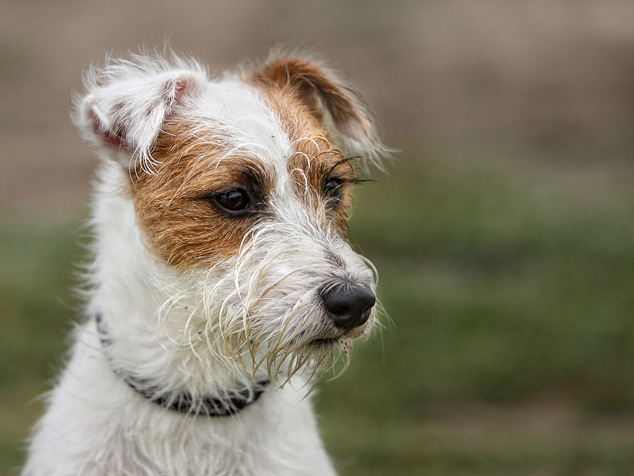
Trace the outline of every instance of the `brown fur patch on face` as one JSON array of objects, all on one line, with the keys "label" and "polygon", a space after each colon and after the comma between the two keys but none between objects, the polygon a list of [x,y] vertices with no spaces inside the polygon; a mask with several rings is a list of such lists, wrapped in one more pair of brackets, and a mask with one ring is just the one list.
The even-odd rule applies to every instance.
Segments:
[{"label": "brown fur patch on face", "polygon": [[[156,164],[154,173],[139,172],[132,177],[132,194],[139,222],[150,249],[168,264],[181,268],[203,268],[235,256],[251,230],[258,221],[272,216],[268,209],[268,199],[274,186],[272,173],[268,172],[261,160],[245,156],[225,156],[231,148],[227,140],[215,135],[210,124],[207,135],[201,129],[174,116],[164,124],[152,152]],[[251,79],[247,81],[256,87],[277,115],[295,147],[286,167],[296,192],[306,207],[328,227],[345,239],[348,217],[347,211],[352,205],[351,184],[357,181],[351,161],[332,145],[328,130],[311,104],[300,100],[296,86],[290,83],[264,82]],[[218,196],[238,189],[247,194],[250,204],[249,213],[231,214],[218,205]]]},{"label": "brown fur patch on face", "polygon": [[[223,261],[237,254],[242,243],[251,228],[266,212],[265,197],[269,194],[272,185],[262,163],[250,157],[226,156],[228,145],[210,132],[209,139],[200,138],[200,128],[194,134],[192,126],[181,121],[173,120],[165,123],[151,155],[158,163],[154,174],[140,172],[132,178],[132,193],[139,222],[151,250],[168,264],[179,268],[204,267]],[[250,202],[249,209],[236,215],[228,212],[219,205],[218,196],[234,190],[242,190],[247,194]]]},{"label": "brown fur patch on face", "polygon": [[[328,129],[322,121],[323,117],[316,105],[316,98],[298,83],[285,79],[285,68],[281,65],[273,66],[254,78],[250,78],[250,82],[256,86],[269,105],[276,113],[294,145],[294,154],[288,161],[287,168],[298,194],[317,216],[321,216],[333,229],[336,233],[345,238],[349,216],[347,211],[353,204],[350,184],[358,181],[350,159],[344,157],[341,151],[333,146]],[[332,181],[336,181],[339,185],[340,196],[334,199],[327,186]]]}]

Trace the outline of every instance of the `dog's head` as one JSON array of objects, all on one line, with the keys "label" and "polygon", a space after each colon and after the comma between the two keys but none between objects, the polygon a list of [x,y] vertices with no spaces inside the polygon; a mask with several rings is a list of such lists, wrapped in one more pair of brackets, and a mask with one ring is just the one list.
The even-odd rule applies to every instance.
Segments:
[{"label": "dog's head", "polygon": [[[285,379],[307,364],[319,371],[343,353],[348,355],[352,339],[368,335],[375,320],[375,273],[369,262],[353,251],[346,239],[348,210],[352,203],[351,186],[359,181],[356,171],[370,161],[379,165],[387,151],[378,138],[372,116],[360,98],[332,72],[314,62],[295,58],[270,59],[265,64],[212,80],[195,61],[137,56],[131,61],[114,62],[88,75],[88,94],[79,101],[77,122],[87,137],[98,145],[107,161],[125,172],[107,179],[126,182],[109,184],[133,204],[138,237],[154,262],[148,263],[154,287],[167,289],[165,302],[156,312],[157,321],[169,319],[195,353],[204,345],[217,357],[228,357],[255,372],[262,366],[275,378],[282,368]],[[177,287],[164,281],[169,276],[179,276]]]}]

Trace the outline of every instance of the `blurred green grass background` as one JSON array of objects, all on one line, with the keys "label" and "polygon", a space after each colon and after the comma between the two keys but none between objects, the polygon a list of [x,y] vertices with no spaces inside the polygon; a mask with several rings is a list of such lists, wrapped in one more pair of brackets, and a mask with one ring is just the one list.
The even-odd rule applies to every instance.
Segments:
[{"label": "blurred green grass background", "polygon": [[27,434],[44,409],[40,395],[48,390],[64,362],[70,331],[81,315],[81,304],[74,294],[76,265],[86,261],[86,202],[95,159],[69,120],[70,94],[81,90],[81,72],[109,50],[117,55],[142,44],[161,47],[167,36],[175,50],[202,58],[215,73],[245,58],[261,57],[271,45],[307,46],[335,62],[375,109],[389,145],[403,150],[384,174],[358,188],[350,229],[351,241],[376,264],[380,274],[379,297],[389,316],[369,341],[356,343],[350,367],[340,379],[320,382],[315,401],[326,444],[342,475],[620,476],[634,474],[634,87],[634,4],[628,0],[479,0],[308,1],[268,0],[149,2],[4,1],[0,18],[0,475],[16,475],[23,460]]}]

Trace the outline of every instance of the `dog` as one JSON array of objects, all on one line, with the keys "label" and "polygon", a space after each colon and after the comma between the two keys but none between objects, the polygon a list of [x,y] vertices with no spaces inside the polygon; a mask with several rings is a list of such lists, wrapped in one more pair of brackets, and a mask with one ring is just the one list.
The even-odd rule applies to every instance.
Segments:
[{"label": "dog", "polygon": [[353,185],[360,181],[356,174],[390,155],[380,139],[373,116],[358,94],[321,62],[301,55],[274,55],[262,62],[241,67],[214,78],[200,62],[171,53],[142,53],[91,68],[85,76],[86,93],[77,99],[74,121],[101,157],[92,205],[93,261],[87,268],[86,317],[74,332],[74,345],[68,365],[48,399],[47,411],[35,427],[23,476],[331,475],[336,473],[321,441],[309,397],[318,378],[341,358],[348,364],[354,338],[367,338],[376,323],[376,271],[369,261],[354,252],[345,235]]}]

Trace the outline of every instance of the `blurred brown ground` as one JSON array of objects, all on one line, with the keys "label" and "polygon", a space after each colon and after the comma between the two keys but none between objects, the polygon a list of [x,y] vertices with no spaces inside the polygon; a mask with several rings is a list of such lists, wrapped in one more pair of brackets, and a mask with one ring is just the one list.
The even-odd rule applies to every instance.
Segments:
[{"label": "blurred brown ground", "polygon": [[634,2],[627,0],[543,0],[510,2],[503,0],[389,1],[263,1],[235,0],[230,2],[185,0],[169,2],[3,0],[0,6],[0,211],[5,215],[66,213],[84,206],[95,159],[69,122],[71,93],[81,91],[81,73],[91,62],[102,62],[106,52],[121,54],[142,44],[160,48],[167,39],[176,51],[200,57],[217,73],[243,59],[265,55],[270,45],[305,46],[326,56],[350,78],[373,107],[382,124],[387,143],[404,150],[405,163],[421,151],[448,150],[457,155],[504,150],[507,157],[543,166],[545,161],[565,171],[573,188],[594,198],[613,186],[631,186],[634,173],[631,144],[634,127]]}]

